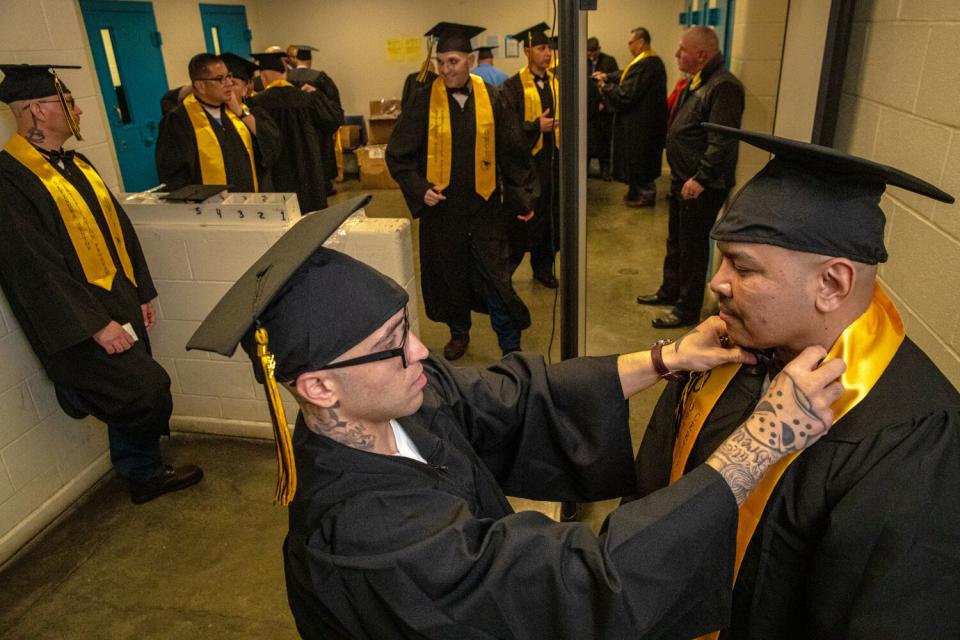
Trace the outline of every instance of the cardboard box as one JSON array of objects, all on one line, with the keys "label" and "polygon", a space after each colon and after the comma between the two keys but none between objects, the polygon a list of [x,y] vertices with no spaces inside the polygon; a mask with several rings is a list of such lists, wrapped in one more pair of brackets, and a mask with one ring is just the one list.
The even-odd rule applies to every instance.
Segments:
[{"label": "cardboard box", "polygon": [[385,159],[386,145],[380,144],[361,147],[355,151],[360,169],[360,179],[362,187],[368,189],[382,189],[399,188],[398,184],[393,179],[388,170]]},{"label": "cardboard box", "polygon": [[372,100],[369,102],[370,108],[370,115],[372,119],[378,116],[387,116],[395,118],[399,116],[401,109],[401,100],[394,98],[389,99],[384,99]]},{"label": "cardboard box", "polygon": [[398,118],[390,116],[377,116],[370,119],[368,123],[369,130],[368,137],[368,144],[373,145],[384,145],[388,143]]},{"label": "cardboard box", "polygon": [[350,150],[355,149],[361,145],[360,125],[345,125],[340,127],[339,132],[342,148],[345,150]]}]

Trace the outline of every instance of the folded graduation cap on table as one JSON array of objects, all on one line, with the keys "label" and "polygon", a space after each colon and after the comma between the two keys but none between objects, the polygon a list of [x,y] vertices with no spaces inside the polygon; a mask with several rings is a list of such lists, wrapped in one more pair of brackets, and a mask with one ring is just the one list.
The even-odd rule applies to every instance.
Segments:
[{"label": "folded graduation cap on table", "polygon": [[296,475],[291,441],[277,383],[294,381],[299,374],[320,369],[369,336],[407,304],[408,296],[404,289],[374,269],[342,253],[322,246],[347,217],[371,201],[371,195],[362,195],[302,218],[247,270],[217,304],[187,343],[186,348],[215,352],[230,357],[240,342],[253,362],[257,380],[265,385],[278,449],[278,479],[275,500],[288,505],[296,490]]},{"label": "folded graduation cap on table", "polygon": [[887,185],[897,186],[945,203],[953,203],[953,197],[925,181],[892,167],[843,153],[828,147],[707,123],[703,124],[708,131],[736,138],[774,154],[774,158],[738,192],[710,233],[715,241],[768,244],[793,250],[849,259],[870,265],[887,260],[883,239],[885,216],[878,203]]}]

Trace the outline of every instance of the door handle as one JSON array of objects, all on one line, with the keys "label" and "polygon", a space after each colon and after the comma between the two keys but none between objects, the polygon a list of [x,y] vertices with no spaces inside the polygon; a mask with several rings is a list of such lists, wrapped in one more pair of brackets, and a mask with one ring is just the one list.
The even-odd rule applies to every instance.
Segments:
[{"label": "door handle", "polygon": [[118,120],[122,123],[123,121],[122,112],[119,106],[115,104],[114,107]]}]

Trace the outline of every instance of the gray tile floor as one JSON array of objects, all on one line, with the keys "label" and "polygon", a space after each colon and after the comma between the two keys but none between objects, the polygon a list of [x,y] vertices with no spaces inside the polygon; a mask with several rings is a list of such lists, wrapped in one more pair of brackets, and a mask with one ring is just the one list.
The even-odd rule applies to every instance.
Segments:
[{"label": "gray tile floor", "polygon": [[[196,462],[204,468],[207,476],[199,486],[137,507],[130,503],[123,482],[109,474],[38,538],[0,570],[0,637],[5,639],[168,638],[296,638],[296,632],[285,601],[280,550],[286,527],[286,510],[271,504],[276,463],[271,442],[176,433],[165,445],[167,457],[176,462]],[[647,348],[655,338],[677,335],[682,331],[660,332],[649,326],[658,309],[635,305],[635,295],[657,289],[666,234],[665,179],[655,209],[627,209],[620,204],[624,186],[592,180],[588,183],[588,274],[587,351],[593,355]],[[533,282],[526,262],[515,275],[515,287],[531,308],[535,324],[523,337],[524,349],[545,353],[550,340],[554,292]],[[481,367],[500,355],[486,317],[475,316],[470,350],[461,363]],[[660,388],[650,389],[631,400],[631,424],[636,446]],[[367,214],[383,218],[407,214],[397,191],[377,191]],[[421,336],[431,349],[440,350],[447,339],[446,327],[427,320],[421,311]],[[596,528],[613,503],[598,503],[585,508],[585,516]],[[343,198],[359,188],[355,181],[342,184]],[[559,355],[558,341],[554,339],[553,358]]]}]

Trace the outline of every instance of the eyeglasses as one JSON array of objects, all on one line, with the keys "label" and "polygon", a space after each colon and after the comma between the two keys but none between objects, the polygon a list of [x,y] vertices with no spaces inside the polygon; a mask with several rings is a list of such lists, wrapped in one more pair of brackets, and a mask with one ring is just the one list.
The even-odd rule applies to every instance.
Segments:
[{"label": "eyeglasses", "polygon": [[228,74],[216,76],[208,78],[198,78],[197,81],[205,81],[216,82],[222,84],[233,79],[233,73],[226,73]]},{"label": "eyeglasses", "polygon": [[402,323],[402,335],[400,347],[377,352],[338,362],[331,363],[320,368],[319,370],[328,370],[360,365],[389,359],[400,356],[403,368],[407,368],[408,364],[406,358],[405,351],[407,340],[409,333],[409,322],[406,306],[404,309]]},{"label": "eyeglasses", "polygon": [[[75,99],[72,97],[66,98],[65,96],[64,100],[69,109],[75,109]],[[50,103],[60,104],[60,99],[54,99],[52,100],[36,100],[33,102],[41,104]]]}]

